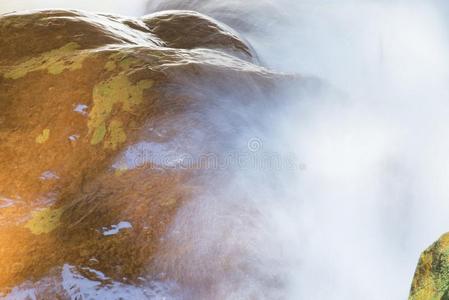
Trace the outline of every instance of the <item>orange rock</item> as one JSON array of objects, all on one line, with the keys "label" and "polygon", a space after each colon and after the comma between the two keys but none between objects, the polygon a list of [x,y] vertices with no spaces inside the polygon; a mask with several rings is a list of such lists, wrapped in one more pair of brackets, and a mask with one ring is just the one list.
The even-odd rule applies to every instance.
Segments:
[{"label": "orange rock", "polygon": [[211,19],[193,12],[166,12],[135,19],[73,11],[58,10],[11,14],[0,17],[0,158],[0,267],[0,292],[28,280],[37,280],[63,264],[88,267],[95,260],[95,269],[116,280],[135,280],[151,261],[160,240],[180,205],[202,186],[193,179],[215,171],[183,165],[188,157],[196,157],[212,152],[226,143],[227,137],[250,121],[243,116],[233,116],[235,123],[223,124],[221,119],[210,116],[232,116],[236,105],[247,105],[253,100],[246,96],[271,90],[274,78],[281,78],[256,65],[255,53],[236,34]]}]

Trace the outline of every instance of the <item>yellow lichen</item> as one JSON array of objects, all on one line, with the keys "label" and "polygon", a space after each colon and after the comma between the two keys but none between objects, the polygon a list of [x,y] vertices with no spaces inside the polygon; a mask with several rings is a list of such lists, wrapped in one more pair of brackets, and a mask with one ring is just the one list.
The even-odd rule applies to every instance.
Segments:
[{"label": "yellow lichen", "polygon": [[95,129],[91,139],[91,144],[94,145],[98,144],[102,142],[106,134],[106,127],[104,122],[97,127]]},{"label": "yellow lichen", "polygon": [[417,282],[416,285],[417,285],[410,295],[409,300],[422,300],[439,299],[441,298],[436,298],[438,294],[432,274],[432,265],[433,261],[431,253],[424,252],[420,257],[419,268],[422,273],[419,273],[421,278],[414,278]]},{"label": "yellow lichen", "polygon": [[116,149],[118,145],[122,144],[126,141],[127,137],[125,132],[123,128],[123,124],[121,121],[117,120],[112,120],[109,125],[108,132],[108,138],[105,142],[105,148],[111,149],[115,150]]},{"label": "yellow lichen", "polygon": [[35,138],[36,143],[40,144],[44,144],[49,139],[50,135],[50,129],[44,129],[42,133],[38,136],[37,135],[36,140]]},{"label": "yellow lichen", "polygon": [[173,206],[177,203],[177,199],[173,197],[168,197],[170,198],[163,199],[160,203],[161,206],[164,207]]},{"label": "yellow lichen", "polygon": [[104,68],[108,71],[112,71],[116,68],[116,64],[115,61],[111,61],[113,60],[109,61],[106,63]]},{"label": "yellow lichen", "polygon": [[445,234],[441,238],[422,253],[413,281],[409,300],[433,300],[448,299],[449,277],[449,235]]},{"label": "yellow lichen", "polygon": [[114,105],[126,102],[132,95],[130,90],[132,86],[126,75],[120,74],[96,85],[93,91],[93,97],[94,105],[89,115],[88,126],[90,131],[94,130],[102,124],[106,122],[110,115],[114,106]]},{"label": "yellow lichen", "polygon": [[411,300],[441,300],[441,296],[437,295],[436,295],[434,291],[430,289],[426,289],[425,288],[421,289],[415,294],[408,299]]},{"label": "yellow lichen", "polygon": [[131,57],[125,57],[127,58],[122,58],[119,63],[120,67],[124,70],[128,70],[132,67],[138,64],[139,64],[140,61],[138,59]]},{"label": "yellow lichen", "polygon": [[440,248],[443,250],[449,251],[449,234],[443,234],[438,241],[439,245],[439,249]]},{"label": "yellow lichen", "polygon": [[120,176],[127,172],[128,170],[128,166],[127,168],[126,164],[121,164],[115,169],[114,173],[116,176]]},{"label": "yellow lichen", "polygon": [[94,145],[104,142],[104,148],[115,150],[118,146],[126,141],[126,134],[122,122],[116,119],[111,121],[111,114],[120,111],[130,113],[142,102],[144,90],[151,88],[153,84],[153,80],[141,80],[137,82],[132,82],[128,76],[128,71],[134,66],[140,62],[137,58],[131,57],[127,57],[127,54],[120,53],[116,53],[109,56],[109,60],[105,64],[104,68],[108,71],[117,71],[117,73],[109,78],[95,85],[92,96],[93,100],[93,107],[89,114],[88,125],[88,130],[91,137],[91,144]]},{"label": "yellow lichen", "polygon": [[89,133],[92,134],[91,144],[98,144],[103,140],[107,131],[111,137],[113,139],[104,146],[114,148],[120,143],[122,143],[127,139],[123,129],[119,123],[112,123],[107,126],[110,117],[114,107],[117,106],[126,112],[132,112],[135,106],[141,103],[143,99],[143,94],[144,90],[150,88],[153,84],[153,80],[142,80],[134,84],[131,82],[126,74],[121,73],[95,85],[93,92],[93,100],[94,104],[89,116],[88,125]]},{"label": "yellow lichen", "polygon": [[25,228],[28,228],[33,234],[37,235],[45,233],[49,233],[59,226],[60,220],[63,210],[62,208],[56,209],[47,208],[40,211],[34,212],[32,214],[32,218],[25,224]]},{"label": "yellow lichen", "polygon": [[59,74],[66,70],[76,70],[82,68],[82,64],[87,55],[77,50],[81,47],[77,43],[71,42],[62,47],[46,52],[35,57],[29,58],[23,62],[15,66],[10,67],[4,74],[4,77],[8,79],[19,79],[34,71],[45,70],[49,73],[54,75]]},{"label": "yellow lichen", "polygon": [[121,52],[119,53],[115,53],[109,56],[109,60],[105,65],[105,69],[112,71],[118,67],[123,71],[127,71],[131,69],[131,68],[135,66],[143,63],[142,61],[135,57],[130,56],[128,55],[130,54]]}]

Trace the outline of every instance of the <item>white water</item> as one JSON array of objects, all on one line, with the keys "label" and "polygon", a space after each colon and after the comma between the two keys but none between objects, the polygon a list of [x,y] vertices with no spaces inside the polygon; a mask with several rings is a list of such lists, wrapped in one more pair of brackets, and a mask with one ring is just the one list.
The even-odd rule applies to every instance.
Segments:
[{"label": "white water", "polygon": [[[276,117],[268,121],[272,131],[260,136],[266,150],[286,155],[293,152],[297,163],[306,164],[306,169],[299,172],[283,171],[264,172],[256,169],[237,169],[231,182],[211,183],[211,191],[199,196],[197,202],[181,212],[174,227],[171,247],[193,242],[195,247],[178,260],[172,271],[193,277],[196,283],[211,281],[214,286],[211,294],[200,294],[201,298],[233,299],[406,299],[420,252],[449,228],[449,141],[447,137],[449,105],[449,50],[447,26],[442,2],[420,1],[280,1],[197,1],[188,7],[180,1],[160,1],[162,6],[153,1],[149,8],[194,8],[224,21],[229,20],[229,11],[248,22],[234,24],[253,45],[264,62],[272,69],[314,75],[328,82],[342,93],[318,99],[303,97],[298,104],[280,107]],[[287,98],[297,98],[294,90]]]},{"label": "white water", "polygon": [[[444,1],[331,1],[317,0],[239,1],[221,0],[180,2],[166,1],[151,1],[149,10],[158,8],[161,2],[167,7],[196,9],[226,22],[239,30],[253,45],[265,64],[275,70],[314,75],[328,82],[341,92],[337,96],[331,94],[319,99],[303,97],[297,104],[289,104],[280,108],[269,121],[271,130],[257,136],[263,144],[263,149],[285,155],[293,153],[297,162],[307,166],[298,171],[281,170],[266,173],[252,167],[235,170],[234,179],[228,182],[211,183],[211,188],[181,212],[168,239],[173,247],[182,243],[190,243],[195,246],[179,258],[173,269],[192,278],[193,283],[206,281],[212,284],[213,291],[196,291],[199,295],[217,299],[367,299],[405,299],[420,252],[449,228],[449,117],[449,45]],[[129,2],[64,2],[56,5],[137,15],[144,5],[141,1]],[[41,4],[2,0],[0,10],[35,8]],[[166,265],[175,257],[161,256],[161,264]],[[56,1],[48,1],[44,6],[54,6]],[[296,99],[293,92],[285,98]],[[195,290],[195,284],[185,287]],[[244,18],[247,22],[235,22]]]}]

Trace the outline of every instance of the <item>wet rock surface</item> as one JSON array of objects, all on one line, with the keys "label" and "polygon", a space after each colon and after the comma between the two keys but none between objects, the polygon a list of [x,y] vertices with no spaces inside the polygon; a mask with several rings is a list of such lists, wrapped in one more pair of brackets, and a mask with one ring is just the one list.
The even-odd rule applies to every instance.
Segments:
[{"label": "wet rock surface", "polygon": [[409,300],[424,300],[435,299],[442,300],[449,299],[449,234],[445,234],[422,253],[417,266],[413,280]]},{"label": "wet rock surface", "polygon": [[218,0],[192,0],[188,1],[178,0],[154,0],[147,3],[147,11],[151,12],[163,10],[194,10],[206,15],[210,16],[224,23],[241,32],[252,32],[255,27],[261,22],[267,27],[269,27],[287,19],[286,10],[280,4],[273,1],[265,0],[228,1],[226,2]]},{"label": "wet rock surface", "polygon": [[170,11],[134,19],[72,11],[58,10],[4,15],[0,19],[0,161],[0,294],[11,299],[34,294],[43,299],[49,295],[70,298],[80,293],[78,285],[90,286],[93,298],[101,287],[112,293],[115,289],[130,292],[137,299],[153,297],[149,291],[136,290],[138,286],[154,281],[158,274],[153,274],[151,264],[160,242],[178,208],[202,188],[201,178],[216,172],[205,165],[197,166],[196,159],[219,148],[231,147],[228,137],[257,119],[257,114],[241,116],[235,111],[237,106],[273,105],[253,95],[270,93],[275,81],[284,78],[256,65],[256,56],[248,45],[229,29],[202,15],[185,11]]}]

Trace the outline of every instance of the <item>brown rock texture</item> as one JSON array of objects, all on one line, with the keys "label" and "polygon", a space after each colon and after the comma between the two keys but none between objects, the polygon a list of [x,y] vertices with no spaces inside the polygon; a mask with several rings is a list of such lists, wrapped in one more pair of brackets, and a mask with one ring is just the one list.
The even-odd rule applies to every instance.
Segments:
[{"label": "brown rock texture", "polygon": [[133,284],[144,274],[151,274],[150,265],[159,243],[179,206],[201,188],[201,177],[209,176],[215,171],[192,163],[193,159],[227,146],[227,139],[258,116],[241,116],[234,112],[236,108],[254,105],[255,93],[270,93],[275,78],[282,78],[256,65],[257,59],[250,47],[229,29],[202,15],[186,11],[163,12],[135,19],[74,11],[55,10],[8,14],[0,17],[0,295],[25,282],[37,282],[56,268],[69,265],[80,270],[89,267],[102,272],[111,279]]}]

